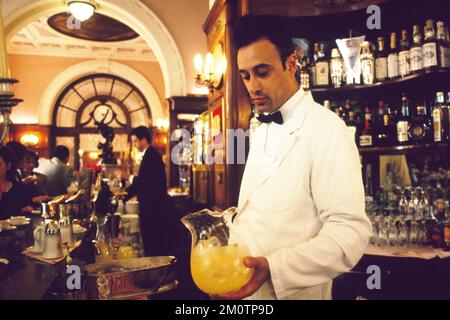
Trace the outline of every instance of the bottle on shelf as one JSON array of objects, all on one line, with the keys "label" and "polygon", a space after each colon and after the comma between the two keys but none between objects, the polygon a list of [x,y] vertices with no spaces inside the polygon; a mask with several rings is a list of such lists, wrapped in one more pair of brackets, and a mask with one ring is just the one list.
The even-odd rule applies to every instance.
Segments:
[{"label": "bottle on shelf", "polygon": [[357,124],[355,112],[352,110],[350,112],[349,110],[348,118],[346,122],[347,127],[350,135],[354,142],[357,143],[356,138],[358,135],[358,126]]},{"label": "bottle on shelf", "polygon": [[397,124],[397,142],[399,145],[403,145],[408,144],[409,140],[408,134],[410,117],[409,114],[409,102],[407,97],[404,93],[402,96],[402,102],[401,113],[398,119]]},{"label": "bottle on shelf", "polygon": [[448,129],[446,129],[446,124],[449,121],[446,121],[445,114],[449,114],[445,104],[444,93],[442,92],[436,92],[436,102],[433,108],[432,115],[433,119],[434,137],[434,142],[439,142],[437,143],[443,142],[447,140]]},{"label": "bottle on shelf", "polygon": [[[447,109],[446,107],[447,112],[447,116],[448,120],[447,125],[447,130],[448,134],[447,138],[447,142],[450,142],[450,92],[448,92],[447,95]],[[449,214],[450,216],[450,211]]]},{"label": "bottle on shelf", "polygon": [[419,144],[430,143],[433,139],[432,135],[433,133],[432,127],[433,129],[432,117],[428,116],[425,104],[417,104],[416,109],[416,115],[412,118],[411,123],[409,129],[409,138],[412,143]]},{"label": "bottle on shelf", "polygon": [[343,62],[339,49],[336,48],[332,49],[330,64],[331,74],[331,82],[334,87],[340,87],[344,85],[345,84],[344,73],[344,67],[345,69]]},{"label": "bottle on shelf", "polygon": [[388,58],[388,78],[391,79],[396,79],[399,75],[399,59],[397,47],[397,36],[395,32],[393,32],[392,34],[391,32],[390,48]]},{"label": "bottle on shelf", "polygon": [[373,132],[372,115],[371,111],[369,107],[365,107],[364,112],[364,122],[362,126],[361,133],[359,137],[359,146],[362,147],[372,147],[373,145]]},{"label": "bottle on shelf", "polygon": [[424,29],[425,40],[422,47],[423,61],[423,68],[426,70],[432,70],[438,68],[439,64],[438,52],[438,44],[437,44],[433,20],[427,20],[426,25]]},{"label": "bottle on shelf", "polygon": [[319,43],[315,43],[314,45],[314,49],[313,58],[311,62],[311,75],[312,85],[313,87],[317,86],[317,76],[316,65],[318,58],[319,52],[320,46],[319,48]]},{"label": "bottle on shelf", "polygon": [[378,47],[375,56],[375,77],[378,82],[387,80],[388,75],[388,65],[387,56],[385,48],[385,39],[384,37],[380,37],[376,40],[378,40]]},{"label": "bottle on shelf", "polygon": [[385,105],[384,101],[379,101],[378,106],[378,116],[375,127],[376,139],[375,143],[379,147],[389,146],[392,145],[393,139],[390,117],[388,109]]},{"label": "bottle on shelf", "polygon": [[415,73],[420,72],[423,68],[423,60],[422,41],[422,37],[419,25],[414,25],[413,30],[413,43],[410,49],[411,73]]},{"label": "bottle on shelf", "polygon": [[444,24],[442,21],[438,21],[440,22],[437,22],[437,34],[438,50],[440,59],[439,64],[441,68],[450,68],[450,44],[448,43],[447,36]]},{"label": "bottle on shelf", "polygon": [[408,76],[411,72],[410,57],[410,44],[407,30],[402,30],[402,34],[400,42],[399,59],[399,75],[402,77]]},{"label": "bottle on shelf", "polygon": [[316,81],[317,79],[316,86],[319,87],[329,87],[330,85],[330,79],[329,62],[326,58],[324,48],[324,44],[322,43],[321,42],[320,47],[318,54],[318,58],[316,64]]},{"label": "bottle on shelf", "polygon": [[310,79],[310,74],[307,65],[307,59],[302,59],[300,71],[300,80],[301,86],[305,91],[309,90],[311,86]]},{"label": "bottle on shelf", "polygon": [[367,41],[364,41],[361,45],[361,53],[360,57],[361,63],[361,72],[362,74],[363,84],[368,85],[370,85],[374,83],[375,79],[375,64],[374,57],[372,52],[371,43]]}]

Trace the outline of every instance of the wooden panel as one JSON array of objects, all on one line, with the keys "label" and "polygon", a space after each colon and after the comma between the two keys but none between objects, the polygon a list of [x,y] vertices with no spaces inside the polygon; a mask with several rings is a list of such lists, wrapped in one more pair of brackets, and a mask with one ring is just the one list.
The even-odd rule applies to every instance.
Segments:
[{"label": "wooden panel", "polygon": [[248,0],[248,14],[267,14],[287,16],[291,17],[312,16],[328,15],[329,14],[342,13],[354,11],[362,9],[374,4],[380,4],[389,0],[362,0],[359,2],[353,4],[349,4],[341,6],[326,8],[322,8],[314,5],[315,0]]},{"label": "wooden panel", "polygon": [[226,189],[225,178],[225,166],[216,164],[215,166],[214,164],[214,207],[220,210],[224,210],[228,208]]},{"label": "wooden panel", "polygon": [[11,139],[15,141],[21,142],[22,137],[27,134],[31,134],[36,135],[39,139],[38,145],[32,146],[28,145],[27,148],[33,151],[38,153],[42,157],[49,157],[51,152],[50,151],[49,141],[50,135],[50,126],[35,125],[25,124],[14,124],[11,129]]}]

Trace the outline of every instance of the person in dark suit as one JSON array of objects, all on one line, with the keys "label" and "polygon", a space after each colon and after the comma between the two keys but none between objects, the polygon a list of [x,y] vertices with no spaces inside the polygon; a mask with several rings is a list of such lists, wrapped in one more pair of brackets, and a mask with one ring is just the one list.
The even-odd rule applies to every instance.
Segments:
[{"label": "person in dark suit", "polygon": [[138,175],[133,177],[128,172],[122,172],[122,179],[131,180],[131,185],[127,190],[128,194],[125,199],[126,201],[137,195],[139,203],[141,236],[143,240],[145,256],[161,256],[174,255],[174,251],[175,213],[175,209],[167,193],[167,189],[165,167],[161,157],[155,148],[151,146],[152,138],[152,134],[150,130],[143,125],[132,130],[131,135],[130,133],[132,145],[144,154],[139,170]]}]

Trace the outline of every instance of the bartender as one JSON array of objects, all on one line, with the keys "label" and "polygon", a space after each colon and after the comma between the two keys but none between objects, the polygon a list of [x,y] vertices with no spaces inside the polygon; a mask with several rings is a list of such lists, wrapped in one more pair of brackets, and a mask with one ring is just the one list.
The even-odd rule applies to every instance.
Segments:
[{"label": "bartender", "polygon": [[289,29],[280,17],[266,16],[248,16],[241,19],[235,34],[235,44],[238,51],[238,69],[261,121],[253,137],[240,191],[238,213],[234,220],[234,228],[243,238],[252,255],[243,260],[247,267],[254,269],[253,278],[239,292],[218,297],[228,299],[331,299],[332,280],[340,274],[353,268],[361,258],[368,244],[371,232],[371,225],[366,215],[361,168],[357,147],[349,135],[344,122],[332,112],[314,102],[312,95],[301,89],[295,77],[297,62]]}]

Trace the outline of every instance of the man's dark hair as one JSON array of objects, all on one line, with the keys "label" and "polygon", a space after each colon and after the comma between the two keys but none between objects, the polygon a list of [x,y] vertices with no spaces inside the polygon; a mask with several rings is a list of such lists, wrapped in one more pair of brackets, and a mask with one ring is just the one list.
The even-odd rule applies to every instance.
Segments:
[{"label": "man's dark hair", "polygon": [[39,166],[39,155],[34,152],[30,150],[28,150],[25,155],[23,159],[24,161],[26,160],[34,162],[34,166],[37,167]]},{"label": "man's dark hair", "polygon": [[68,148],[62,145],[60,145],[56,147],[53,153],[53,157],[55,157],[63,161],[67,160],[69,158],[70,152]]},{"label": "man's dark hair", "polygon": [[16,164],[20,163],[23,159],[28,150],[24,145],[19,142],[15,141],[11,141],[6,144],[6,145],[12,153]]},{"label": "man's dark hair", "polygon": [[139,140],[145,138],[150,145],[152,142],[152,133],[150,129],[144,126],[139,126],[131,131],[130,136],[135,135]]},{"label": "man's dark hair", "polygon": [[237,50],[247,46],[259,40],[266,38],[274,45],[275,45],[279,53],[283,68],[286,68],[284,63],[289,56],[294,52],[295,47],[292,40],[293,37],[290,29],[283,17],[271,15],[260,15],[256,16],[248,15],[250,16],[245,16],[240,19],[236,27],[234,43]]},{"label": "man's dark hair", "polygon": [[5,161],[6,165],[10,165],[11,166],[9,170],[7,170],[6,177],[7,180],[12,182],[17,180],[17,167],[16,156],[15,156],[13,151],[11,150],[13,149],[8,146],[0,146],[0,158],[1,158]]}]

